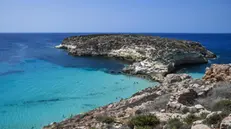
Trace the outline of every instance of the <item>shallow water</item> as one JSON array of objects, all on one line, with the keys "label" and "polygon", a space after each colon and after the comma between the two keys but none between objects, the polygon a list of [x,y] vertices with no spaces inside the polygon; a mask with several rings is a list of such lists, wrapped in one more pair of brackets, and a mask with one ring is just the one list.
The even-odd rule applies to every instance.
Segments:
[{"label": "shallow water", "polygon": [[[99,70],[85,69],[67,67],[63,67],[40,60],[31,60],[11,66],[16,71],[5,74],[0,77],[0,85],[1,83],[0,92],[1,92],[0,97],[1,102],[0,107],[0,129],[29,129],[33,127],[39,128],[53,121],[59,121],[72,115],[70,114],[75,114],[87,111],[111,102],[117,101],[122,98],[126,98],[128,97],[137,91],[154,84],[145,80],[133,77],[129,77],[122,75],[114,75],[108,74]],[[0,64],[1,69],[7,66],[1,65]],[[23,72],[17,72],[18,69],[23,70]],[[138,82],[138,84],[134,84],[134,82]]]},{"label": "shallow water", "polygon": [[60,34],[53,35],[39,34],[1,34],[0,37],[1,44],[0,63],[0,125],[0,129],[38,129],[54,121],[60,121],[71,116],[73,114],[81,113],[112,102],[118,101],[122,98],[126,98],[130,96],[134,93],[149,86],[153,86],[157,83],[147,81],[143,79],[121,75],[116,75],[108,74],[107,71],[119,71],[124,67],[124,63],[117,61],[108,59],[96,58],[72,57],[62,50],[55,49],[54,46],[60,43],[64,37],[71,35],[71,34],[64,35]]},{"label": "shallow water", "polygon": [[[108,74],[107,71],[119,71],[125,66],[124,62],[110,59],[83,57],[72,57],[62,50],[55,49],[54,46],[60,44],[62,40],[66,37],[79,34],[0,34],[0,102],[0,129],[38,129],[45,125],[55,121],[60,121],[71,116],[73,114],[81,113],[112,102],[118,101],[122,98],[126,98],[138,91],[147,87],[156,85],[157,83],[134,77],[130,77],[122,75],[116,75]],[[199,41],[212,51],[219,55],[219,58],[215,60],[211,60],[209,64],[190,66],[183,66],[181,72],[187,72],[195,78],[202,78],[205,68],[212,63],[229,63],[231,60],[230,49],[229,44],[231,40],[231,35],[218,35],[172,34],[146,34],[149,35],[156,35],[173,38]]]}]

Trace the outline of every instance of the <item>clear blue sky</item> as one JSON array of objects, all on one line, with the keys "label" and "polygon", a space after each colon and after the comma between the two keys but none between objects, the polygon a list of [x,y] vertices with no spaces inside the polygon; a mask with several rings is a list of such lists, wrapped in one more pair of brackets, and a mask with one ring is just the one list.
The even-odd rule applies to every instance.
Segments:
[{"label": "clear blue sky", "polygon": [[0,32],[152,32],[195,33],[231,33],[231,0],[0,0]]}]

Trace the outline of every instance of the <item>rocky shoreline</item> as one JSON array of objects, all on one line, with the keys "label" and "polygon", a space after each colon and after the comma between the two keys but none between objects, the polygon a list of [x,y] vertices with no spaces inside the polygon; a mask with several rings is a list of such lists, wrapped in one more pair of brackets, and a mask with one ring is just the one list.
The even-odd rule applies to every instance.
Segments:
[{"label": "rocky shoreline", "polygon": [[[134,129],[173,129],[169,123],[174,120],[178,122],[175,126],[180,129],[218,129],[216,128],[227,129],[231,127],[231,103],[231,64],[223,65],[214,64],[206,70],[206,73],[203,79],[194,79],[186,74],[168,74],[160,85],[148,88],[136,93],[127,99],[123,99],[118,102],[107,105],[93,110],[86,113],[77,115],[71,118],[65,120],[59,123],[53,123],[43,128],[46,129]],[[153,116],[156,120],[150,122],[150,118],[144,118]],[[218,104],[216,103],[221,103],[219,108],[215,108]],[[156,125],[150,124],[151,122],[156,123]],[[137,117],[142,117],[136,121]],[[224,103],[223,108],[221,105]]]},{"label": "rocky shoreline", "polygon": [[127,74],[134,75],[148,76],[153,80],[161,82],[158,86],[147,88],[134,94],[129,99],[122,99],[118,102],[109,104],[105,106],[97,108],[88,112],[71,117],[59,123],[53,122],[42,129],[227,129],[231,128],[231,64],[214,64],[209,68],[207,68],[203,79],[194,79],[190,76],[186,74],[172,74],[171,72],[179,65],[199,63],[206,63],[209,58],[216,58],[215,54],[205,49],[203,46],[196,42],[175,40],[151,36],[133,35],[90,35],[88,36],[79,36],[67,38],[63,42],[58,48],[66,49],[71,55],[78,56],[102,56],[119,58],[131,62],[131,65],[124,68],[123,72]]},{"label": "rocky shoreline", "polygon": [[216,58],[216,55],[211,52],[201,45],[200,43],[191,41],[170,39],[152,36],[148,36],[132,34],[102,34],[98,35],[91,35],[77,36],[69,37],[63,40],[62,44],[55,47],[57,48],[66,49],[68,53],[74,56],[100,56],[112,58],[116,58],[121,60],[130,62],[131,64],[125,67],[122,71],[125,74],[140,76],[143,76],[152,80],[162,82],[165,76],[175,70],[177,66],[181,65],[190,64],[196,64],[207,63],[210,58]]}]

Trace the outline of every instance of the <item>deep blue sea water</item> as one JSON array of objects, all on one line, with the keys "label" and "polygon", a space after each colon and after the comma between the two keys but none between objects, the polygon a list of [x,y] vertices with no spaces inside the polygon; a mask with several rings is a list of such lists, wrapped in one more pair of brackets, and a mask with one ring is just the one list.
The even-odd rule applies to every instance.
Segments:
[{"label": "deep blue sea water", "polygon": [[[55,121],[60,121],[71,116],[73,114],[81,113],[112,102],[118,101],[122,98],[127,98],[137,91],[138,91],[147,87],[156,85],[156,83],[134,77],[129,77],[122,75],[113,75],[106,72],[112,70],[118,71],[122,69],[125,64],[119,61],[110,59],[83,57],[72,57],[62,50],[56,49],[53,47],[59,44],[66,37],[75,35],[79,35],[79,33],[69,33],[29,34],[23,33],[25,34],[0,34],[0,120],[0,129],[38,129],[45,125]],[[184,66],[182,71],[190,74],[195,78],[200,78],[202,77],[206,67],[213,63],[231,63],[231,34],[159,34],[157,33],[153,34],[149,33],[145,35],[153,35],[171,38],[197,41],[200,42],[210,50],[216,53],[220,57],[214,60],[210,60],[208,64],[192,66]]]}]

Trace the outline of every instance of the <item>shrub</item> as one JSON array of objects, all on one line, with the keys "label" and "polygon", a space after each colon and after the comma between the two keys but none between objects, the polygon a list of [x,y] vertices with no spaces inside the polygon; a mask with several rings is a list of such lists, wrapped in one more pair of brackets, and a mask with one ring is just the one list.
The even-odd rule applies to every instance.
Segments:
[{"label": "shrub", "polygon": [[222,112],[221,114],[217,114],[205,119],[205,122],[203,122],[209,125],[216,125],[218,128],[220,124],[223,119],[224,118],[228,115]]},{"label": "shrub", "polygon": [[141,128],[145,128],[154,127],[158,125],[159,123],[160,125],[160,122],[158,118],[154,115],[140,115],[135,117],[134,117],[129,121],[129,125],[132,129],[134,126]]},{"label": "shrub", "polygon": [[196,116],[193,114],[189,114],[184,120],[187,124],[191,125],[194,121],[200,120],[201,118]]},{"label": "shrub", "polygon": [[185,124],[178,119],[176,118],[172,119],[170,119],[167,123],[167,129],[179,129]]},{"label": "shrub", "polygon": [[115,122],[114,118],[106,116],[97,116],[96,119],[97,121],[105,123],[110,124]]},{"label": "shrub", "polygon": [[140,126],[136,127],[136,129],[154,129],[152,127],[148,126]]},{"label": "shrub", "polygon": [[222,100],[218,102],[213,106],[212,110],[215,111],[223,111],[223,113],[230,114],[231,112],[231,101],[229,100]]},{"label": "shrub", "polygon": [[206,118],[209,113],[204,112],[200,115],[201,119],[206,119]]},{"label": "shrub", "polygon": [[231,99],[231,84],[229,83],[218,83],[217,82],[216,87],[215,87],[207,93],[205,97],[203,98],[199,98],[198,97],[197,102],[202,105],[206,108],[212,110],[213,106],[218,102],[221,100],[227,99]]},{"label": "shrub", "polygon": [[151,104],[151,109],[158,110],[162,109],[166,109],[166,106],[169,100],[171,95],[169,94],[166,94],[162,95],[158,97],[154,100],[152,106]]}]

